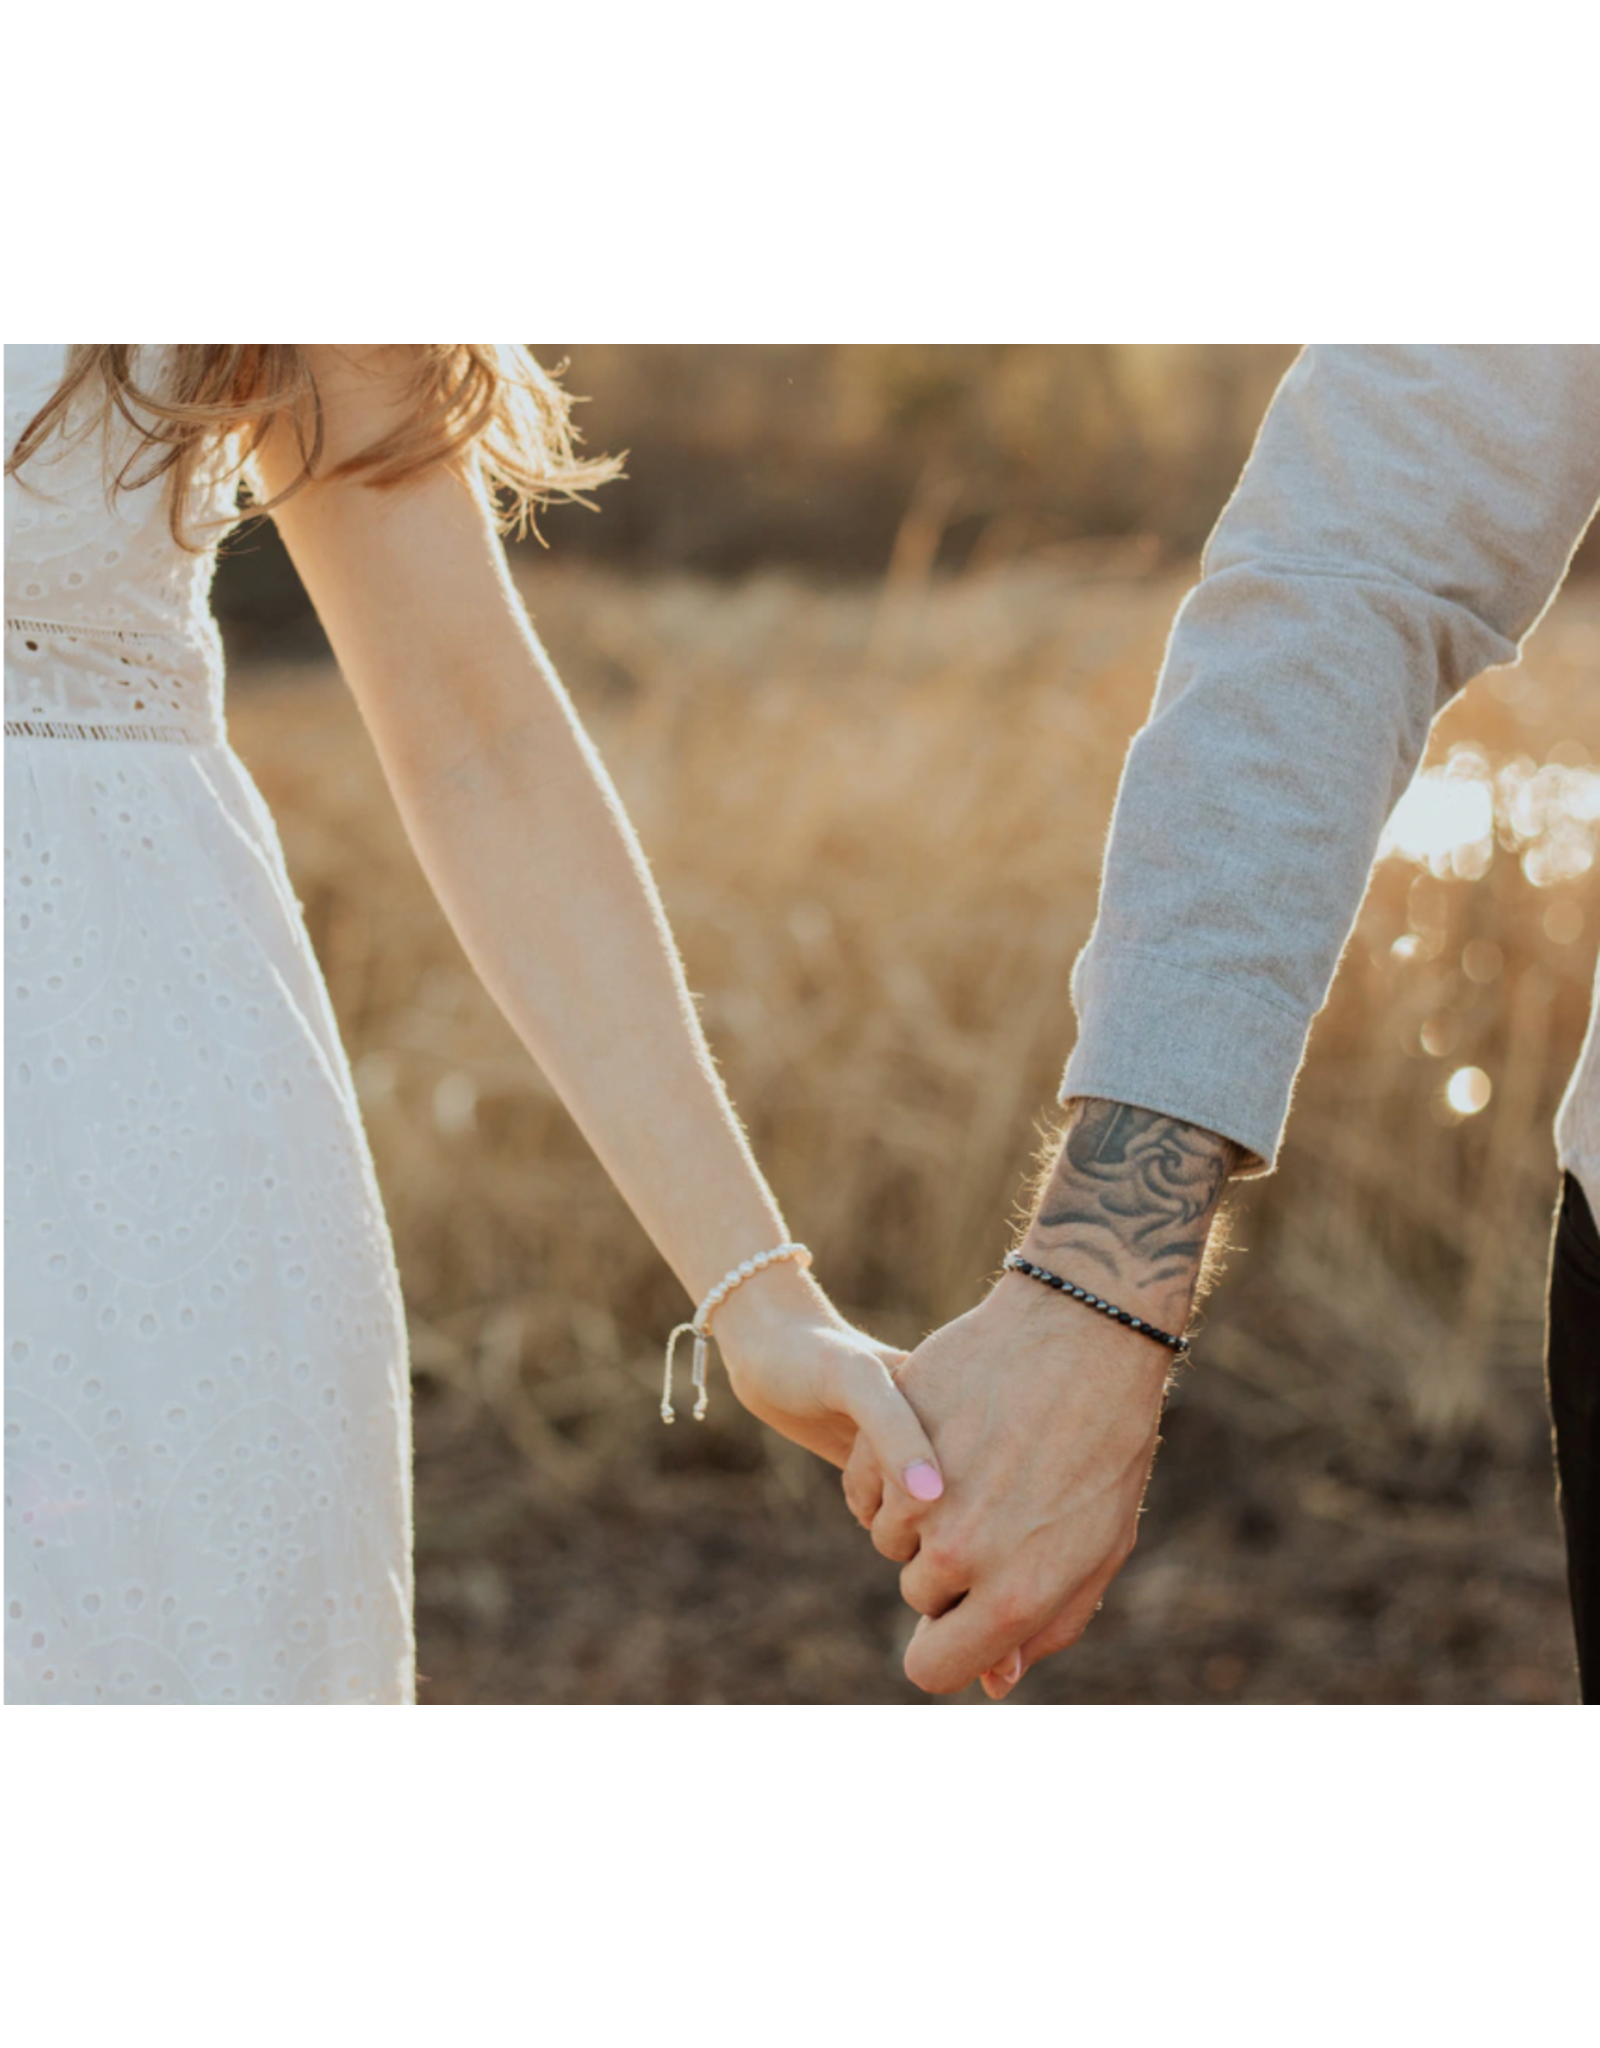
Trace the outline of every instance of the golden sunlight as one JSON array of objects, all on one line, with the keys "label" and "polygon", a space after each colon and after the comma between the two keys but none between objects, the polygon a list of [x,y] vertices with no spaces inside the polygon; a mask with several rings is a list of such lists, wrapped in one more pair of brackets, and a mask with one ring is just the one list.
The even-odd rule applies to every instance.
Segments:
[{"label": "golden sunlight", "polygon": [[1495,820],[1494,789],[1487,763],[1477,754],[1459,756],[1443,768],[1426,771],[1417,776],[1393,812],[1379,845],[1379,858],[1395,854],[1415,863],[1426,865],[1442,877],[1469,863],[1464,857],[1481,854],[1483,867],[1491,850]]},{"label": "golden sunlight", "polygon": [[1446,1099],[1453,1110],[1463,1116],[1475,1115],[1486,1107],[1492,1096],[1492,1085],[1487,1075],[1481,1068],[1471,1066],[1458,1069],[1451,1077],[1446,1088]]},{"label": "golden sunlight", "polygon": [[1520,858],[1526,878],[1537,888],[1548,888],[1583,877],[1594,864],[1596,828],[1600,821],[1600,773],[1569,758],[1579,750],[1574,743],[1560,743],[1542,766],[1522,754],[1495,765],[1477,746],[1457,746],[1444,766],[1420,772],[1397,805],[1379,842],[1379,858],[1395,855],[1429,869],[1436,877],[1473,881],[1488,871],[1498,845]]}]

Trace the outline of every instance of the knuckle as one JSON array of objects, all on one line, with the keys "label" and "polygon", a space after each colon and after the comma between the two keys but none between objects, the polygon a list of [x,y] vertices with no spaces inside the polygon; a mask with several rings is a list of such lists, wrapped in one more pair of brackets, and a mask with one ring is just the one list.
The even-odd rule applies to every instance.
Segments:
[{"label": "knuckle", "polygon": [[970,1575],[972,1562],[969,1545],[958,1532],[938,1532],[924,1541],[923,1551],[929,1565],[941,1577],[965,1583]]},{"label": "knuckle", "polygon": [[900,1588],[901,1596],[906,1605],[919,1614],[935,1619],[942,1610],[944,1603],[938,1600],[925,1589],[923,1576],[909,1565],[900,1575]]},{"label": "knuckle", "polygon": [[879,1513],[870,1525],[872,1542],[880,1554],[893,1561],[906,1563],[918,1553],[918,1541],[916,1533],[894,1518]]},{"label": "knuckle", "polygon": [[1032,1626],[1036,1613],[1036,1603],[1024,1590],[1017,1588],[1002,1588],[996,1592],[990,1604],[990,1611],[996,1627],[1008,1633],[1019,1633]]}]

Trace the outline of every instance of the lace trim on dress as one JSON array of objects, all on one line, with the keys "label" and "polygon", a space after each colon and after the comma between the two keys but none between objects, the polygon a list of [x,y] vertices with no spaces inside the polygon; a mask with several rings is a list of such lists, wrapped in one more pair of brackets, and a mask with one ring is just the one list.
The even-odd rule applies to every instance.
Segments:
[{"label": "lace trim on dress", "polygon": [[[203,676],[172,673],[200,660],[208,666],[211,650],[171,633],[6,614],[8,710],[23,714],[4,718],[7,737],[123,741],[157,741],[198,747],[220,740],[220,719],[202,718],[197,724],[193,713],[210,708],[209,685]],[[94,704],[76,706],[70,702],[50,704],[51,688],[34,685],[12,691],[11,656],[39,656],[47,643],[46,662],[55,660],[57,650],[82,644],[85,657],[117,663],[105,680],[138,694],[104,706],[110,716],[100,717]],[[160,719],[132,720],[115,715],[119,709],[144,711],[149,708],[178,715]],[[85,717],[57,717],[54,711],[86,710]]]},{"label": "lace trim on dress", "polygon": [[150,740],[194,746],[205,744],[205,736],[179,727],[131,723],[97,724],[51,720],[7,720],[3,721],[5,736],[114,740]]},{"label": "lace trim on dress", "polygon": [[170,643],[173,635],[74,623],[67,623],[7,615],[3,621],[7,630],[50,637],[83,638],[97,639],[118,643]]}]

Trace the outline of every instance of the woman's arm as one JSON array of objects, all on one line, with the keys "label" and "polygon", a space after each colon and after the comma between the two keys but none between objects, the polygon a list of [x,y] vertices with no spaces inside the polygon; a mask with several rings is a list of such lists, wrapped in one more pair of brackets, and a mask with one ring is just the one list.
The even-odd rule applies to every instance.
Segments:
[{"label": "woman's arm", "polygon": [[[654,884],[619,798],[535,635],[511,581],[490,508],[475,489],[442,468],[396,488],[317,482],[292,495],[273,515],[368,726],[406,828],[429,880],[480,977],[554,1086],[619,1188],[695,1302],[733,1265],[788,1238],[786,1223],[753,1158],[712,1062]],[[934,1455],[874,1347],[838,1317],[810,1275],[786,1263],[732,1294],[715,1324],[740,1399],[789,1436],[841,1464],[861,1424],[895,1472]],[[390,430],[405,382],[405,350],[311,350],[325,415],[324,471]],[[257,459],[267,492],[283,490],[299,471],[298,453],[281,434]]]}]

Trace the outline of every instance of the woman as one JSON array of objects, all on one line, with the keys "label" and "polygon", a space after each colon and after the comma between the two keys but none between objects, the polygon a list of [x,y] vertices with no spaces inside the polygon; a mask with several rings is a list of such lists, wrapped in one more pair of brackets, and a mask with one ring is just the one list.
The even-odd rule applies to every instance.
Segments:
[{"label": "woman", "polygon": [[738,1398],[780,1432],[842,1466],[859,1431],[919,1499],[940,1487],[933,1450],[889,1374],[896,1357],[844,1322],[806,1271],[717,1079],[652,882],[621,806],[517,600],[495,528],[612,473],[575,455],[564,396],[519,347],[486,344],[367,348],[76,345],[6,350],[6,1599],[6,1699],[45,1702],[410,1702],[414,1696],[407,1358],[400,1285],[348,1067],[268,811],[224,734],[220,648],[207,590],[242,475],[278,527],[325,625],[427,875],[481,976],[716,1334]]}]

